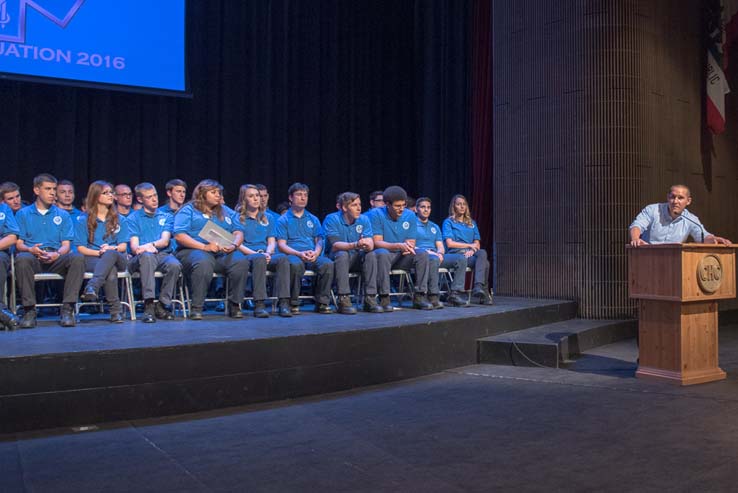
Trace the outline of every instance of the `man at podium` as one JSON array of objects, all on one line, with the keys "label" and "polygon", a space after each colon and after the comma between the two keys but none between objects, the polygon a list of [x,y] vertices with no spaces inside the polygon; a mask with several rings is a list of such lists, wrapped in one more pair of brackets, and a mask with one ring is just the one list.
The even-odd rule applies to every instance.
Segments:
[{"label": "man at podium", "polygon": [[686,207],[691,204],[691,193],[688,187],[684,185],[678,184],[672,186],[667,196],[667,202],[651,204],[645,207],[638,215],[629,227],[630,244],[635,247],[648,244],[669,243],[683,243],[690,235],[695,242],[731,245],[730,240],[714,235],[706,231],[697,216],[689,212]]}]

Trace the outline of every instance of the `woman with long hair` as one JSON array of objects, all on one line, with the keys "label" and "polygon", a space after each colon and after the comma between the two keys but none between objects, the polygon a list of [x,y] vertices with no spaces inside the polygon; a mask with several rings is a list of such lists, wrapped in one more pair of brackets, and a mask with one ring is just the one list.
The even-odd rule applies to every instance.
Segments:
[{"label": "woman with long hair", "polygon": [[[243,234],[223,204],[222,186],[215,180],[207,179],[202,181],[194,188],[191,201],[184,205],[176,214],[174,220],[174,235],[177,242],[176,256],[183,266],[183,271],[190,281],[192,289],[191,297],[192,303],[190,314],[191,320],[201,320],[205,297],[214,272],[226,275],[229,283],[227,314],[233,318],[242,318],[241,304],[243,297],[249,266],[245,257],[238,249],[243,240]],[[210,221],[233,235],[233,243],[226,245],[200,237],[199,232]]]},{"label": "woman with long hair", "polygon": [[86,212],[78,216],[75,225],[75,235],[74,244],[78,252],[85,257],[86,271],[94,274],[88,282],[81,297],[82,301],[89,302],[97,301],[99,289],[103,287],[107,301],[111,304],[110,311],[110,322],[119,323],[123,321],[121,304],[118,289],[117,273],[126,269],[127,260],[126,255],[128,232],[126,220],[118,214],[114,201],[113,184],[103,181],[95,181],[89,187],[85,204]]},{"label": "woman with long hair", "polygon": [[274,230],[276,226],[276,214],[270,215],[266,213],[265,206],[260,197],[260,191],[256,185],[246,184],[241,186],[236,211],[235,219],[244,235],[244,241],[238,248],[246,257],[252,277],[254,304],[254,316],[260,318],[269,317],[265,308],[266,288],[266,270],[276,273],[275,291],[279,301],[279,315],[283,317],[292,317],[289,307],[290,287],[290,267],[287,255],[276,253],[276,242]]},{"label": "woman with long hair", "polygon": [[467,266],[474,269],[474,287],[471,298],[481,304],[492,304],[492,300],[488,286],[489,264],[487,252],[481,248],[480,241],[481,237],[476,223],[472,218],[467,199],[463,195],[457,194],[451,200],[449,207],[449,216],[442,224],[442,235],[449,253],[461,253],[467,258]]}]

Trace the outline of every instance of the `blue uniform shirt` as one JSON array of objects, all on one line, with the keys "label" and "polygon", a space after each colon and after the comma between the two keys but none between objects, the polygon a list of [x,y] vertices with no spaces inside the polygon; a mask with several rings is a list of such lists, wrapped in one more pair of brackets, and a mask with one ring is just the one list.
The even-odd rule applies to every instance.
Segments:
[{"label": "blue uniform shirt", "polygon": [[255,251],[266,251],[267,247],[267,241],[269,237],[274,237],[275,222],[265,214],[263,219],[265,223],[260,222],[246,215],[243,224],[240,219],[240,212],[234,213],[233,219],[244,234],[244,238],[243,245],[248,248]]},{"label": "blue uniform shirt", "polygon": [[60,208],[62,210],[63,210],[68,213],[73,222],[82,212],[81,210],[73,206],[71,210],[64,209]]},{"label": "blue uniform shirt", "polygon": [[77,217],[74,225],[75,233],[73,244],[75,247],[84,246],[93,250],[100,250],[101,244],[117,245],[121,243],[127,243],[129,239],[127,220],[125,217],[119,215],[119,226],[111,236],[105,236],[106,228],[106,223],[98,219],[92,242],[89,242],[87,227],[87,213],[84,213]]},{"label": "blue uniform shirt", "polygon": [[17,236],[20,236],[19,228],[15,217],[12,211],[8,205],[3,202],[0,206],[0,237],[4,237],[10,234],[13,234]]},{"label": "blue uniform shirt", "polygon": [[[171,234],[173,230],[173,219],[172,215],[158,210],[152,215],[147,214],[144,209],[139,209],[130,214],[127,218],[129,233],[129,238],[137,236],[140,244],[144,244],[158,241],[161,237],[163,232],[167,231]],[[161,252],[172,252],[171,239],[170,242],[165,248],[158,250]]]},{"label": "blue uniform shirt", "polygon": [[667,202],[647,205],[637,216],[629,228],[638,227],[641,231],[641,238],[645,241],[652,244],[665,243],[682,243],[690,236],[696,241],[702,241],[704,230],[704,237],[711,235],[701,224],[699,218],[685,209],[676,219],[672,219],[669,213]]},{"label": "blue uniform shirt", "polygon": [[326,239],[326,253],[330,253],[332,244],[336,242],[344,242],[353,243],[362,238],[372,238],[373,232],[369,218],[365,215],[361,215],[351,224],[347,223],[342,211],[337,211],[326,216],[323,223]]},{"label": "blue uniform shirt", "polygon": [[231,216],[227,214],[228,208],[223,207],[223,219],[219,219],[216,215],[206,214],[194,208],[193,203],[188,203],[177,212],[174,217],[174,225],[173,232],[175,235],[179,233],[185,233],[195,240],[207,245],[208,242],[200,237],[199,233],[208,221],[210,220],[230,233],[233,233],[238,230]]},{"label": "blue uniform shirt", "polygon": [[390,218],[387,207],[382,207],[373,209],[367,214],[370,218],[373,235],[381,235],[384,241],[391,243],[401,243],[407,240],[415,240],[417,237],[417,219],[415,213],[406,208],[395,222]]},{"label": "blue uniform shirt", "polygon": [[18,211],[15,217],[20,231],[19,239],[23,240],[25,245],[30,248],[39,243],[41,249],[49,249],[58,250],[61,246],[62,241],[74,241],[74,222],[67,212],[53,204],[45,214],[41,214],[34,203]]},{"label": "blue uniform shirt", "polygon": [[417,222],[417,231],[416,248],[424,250],[438,251],[436,242],[442,242],[441,228],[433,222],[429,220],[424,224],[418,217]]},{"label": "blue uniform shirt", "polygon": [[290,208],[284,215],[282,215],[277,223],[275,231],[275,236],[277,240],[286,240],[288,246],[298,251],[314,250],[316,237],[323,237],[323,230],[320,222],[316,216],[305,210],[301,218],[296,217]]},{"label": "blue uniform shirt", "polygon": [[169,203],[165,204],[167,205],[160,206],[157,210],[157,211],[167,213],[174,215],[177,211],[173,209]]},{"label": "blue uniform shirt", "polygon": [[482,240],[476,223],[473,219],[471,227],[465,223],[457,221],[451,218],[447,218],[443,223],[442,228],[442,236],[444,241],[449,238],[458,242],[471,244],[476,240]]}]

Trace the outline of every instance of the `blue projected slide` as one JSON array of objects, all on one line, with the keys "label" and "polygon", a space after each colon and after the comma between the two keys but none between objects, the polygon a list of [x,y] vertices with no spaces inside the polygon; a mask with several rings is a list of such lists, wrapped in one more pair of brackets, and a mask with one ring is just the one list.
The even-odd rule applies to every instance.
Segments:
[{"label": "blue projected slide", "polygon": [[148,89],[181,92],[186,91],[185,48],[185,0],[0,0],[0,73],[5,76],[25,76],[51,78],[74,82],[111,84],[144,90]]}]

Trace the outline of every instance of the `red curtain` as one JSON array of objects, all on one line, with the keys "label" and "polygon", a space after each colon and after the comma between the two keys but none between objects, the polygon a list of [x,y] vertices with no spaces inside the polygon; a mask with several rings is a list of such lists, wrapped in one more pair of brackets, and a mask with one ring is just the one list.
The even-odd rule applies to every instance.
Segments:
[{"label": "red curtain", "polygon": [[474,0],[472,11],[471,49],[472,59],[471,66],[472,102],[470,111],[471,121],[472,167],[472,211],[478,224],[482,238],[482,246],[492,255],[493,222],[492,209],[493,200],[492,179],[492,162],[493,150],[492,143],[492,51],[491,0]]}]

